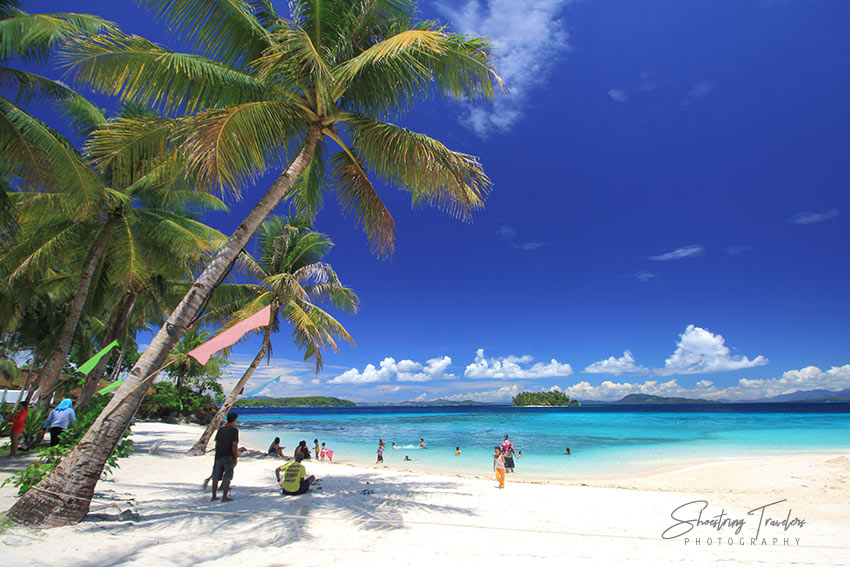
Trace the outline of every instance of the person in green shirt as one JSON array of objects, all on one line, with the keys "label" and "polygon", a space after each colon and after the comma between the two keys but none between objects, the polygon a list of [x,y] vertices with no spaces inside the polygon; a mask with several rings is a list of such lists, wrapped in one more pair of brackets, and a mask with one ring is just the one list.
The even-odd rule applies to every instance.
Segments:
[{"label": "person in green shirt", "polygon": [[[278,483],[281,487],[284,495],[298,495],[303,494],[309,491],[311,486],[316,480],[313,475],[305,478],[306,474],[305,467],[300,463],[303,459],[303,454],[299,452],[295,454],[295,460],[278,467],[275,471]],[[283,472],[283,478],[280,477]]]}]

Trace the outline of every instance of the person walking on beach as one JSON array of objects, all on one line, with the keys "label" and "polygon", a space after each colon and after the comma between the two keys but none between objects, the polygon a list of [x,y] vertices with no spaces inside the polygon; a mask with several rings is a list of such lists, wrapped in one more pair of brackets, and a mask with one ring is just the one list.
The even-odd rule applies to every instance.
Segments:
[{"label": "person walking on beach", "polygon": [[383,462],[383,453],[385,445],[382,439],[379,439],[379,441],[377,451],[377,459],[376,464],[384,463]]},{"label": "person walking on beach", "polygon": [[238,447],[239,433],[236,427],[237,413],[231,411],[227,416],[225,425],[218,430],[215,439],[215,453],[212,480],[212,495],[210,501],[218,500],[217,492],[220,480],[222,491],[222,502],[233,501],[229,496],[230,487],[238,457]]},{"label": "person walking on beach", "polygon": [[500,449],[504,457],[505,468],[508,473],[513,472],[514,468],[514,455],[515,453],[513,443],[509,439],[509,437],[506,433],[504,436],[504,441],[500,444]]},{"label": "person walking on beach", "polygon": [[505,459],[500,446],[495,446],[494,451],[494,456],[493,467],[496,474],[496,478],[499,484],[498,488],[503,489],[505,484],[505,478],[506,474],[505,469]]},{"label": "person walking on beach", "polygon": [[315,439],[314,440],[314,454],[317,459],[319,458],[320,454],[320,446],[317,438]]},{"label": "person walking on beach", "polygon": [[26,421],[28,416],[28,401],[22,401],[19,410],[14,414],[11,420],[12,425],[11,430],[11,443],[9,456],[16,456],[20,437],[24,430]]},{"label": "person walking on beach", "polygon": [[76,420],[76,416],[72,406],[72,399],[65,398],[49,413],[43,428],[50,431],[50,447],[56,446],[59,442],[59,437],[62,432],[73,424]]}]

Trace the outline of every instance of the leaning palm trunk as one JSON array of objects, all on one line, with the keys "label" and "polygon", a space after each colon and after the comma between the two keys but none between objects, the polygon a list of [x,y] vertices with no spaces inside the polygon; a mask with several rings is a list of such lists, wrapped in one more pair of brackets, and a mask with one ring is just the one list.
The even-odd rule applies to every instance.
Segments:
[{"label": "leaning palm trunk", "polygon": [[[130,292],[120,300],[113,313],[109,326],[101,344],[105,346],[111,343],[119,337],[123,328],[124,327],[135,304],[136,293]],[[112,353],[101,358],[95,367],[86,378],[80,394],[77,399],[76,403],[77,407],[85,407],[93,396],[110,360],[113,358]]]},{"label": "leaning palm trunk", "polygon": [[46,410],[50,403],[60,375],[69,354],[73,338],[87,298],[92,279],[111,235],[114,225],[114,220],[110,219],[97,239],[82,271],[78,289],[71,306],[69,315],[63,327],[60,337],[51,357],[39,381],[40,401],[40,406]]},{"label": "leaning palm trunk", "polygon": [[208,296],[265,219],[283,198],[311,161],[320,133],[311,128],[300,152],[234,232],[228,241],[197,279],[143,354],[110,401],[72,452],[43,480],[20,498],[8,512],[9,518],[16,522],[34,526],[52,527],[77,523],[87,515],[93,494],[106,462],[128,428],[148,388],[164,365],[169,354]]},{"label": "leaning palm trunk", "polygon": [[200,438],[188,452],[188,454],[195,455],[201,455],[205,454],[207,446],[213,434],[222,423],[225,417],[232,407],[238,397],[242,392],[245,386],[269,348],[272,323],[275,319],[278,310],[274,307],[270,317],[270,322],[265,331],[262,346],[250,365],[241,378],[233,388],[216,414],[208,425]]}]

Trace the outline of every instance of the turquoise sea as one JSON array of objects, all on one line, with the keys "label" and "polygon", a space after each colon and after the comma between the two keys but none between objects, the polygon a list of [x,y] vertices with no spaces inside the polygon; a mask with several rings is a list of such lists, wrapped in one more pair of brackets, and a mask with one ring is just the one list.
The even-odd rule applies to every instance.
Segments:
[{"label": "turquoise sea", "polygon": [[[239,420],[243,441],[264,449],[278,435],[287,455],[304,438],[312,450],[315,437],[335,451],[333,460],[345,463],[374,464],[379,438],[387,442],[383,460],[387,466],[418,470],[476,475],[490,473],[492,450],[507,434],[524,456],[517,460],[517,473],[528,479],[576,479],[638,472],[685,461],[702,461],[730,457],[850,451],[850,403],[788,403],[649,406],[589,406],[578,408],[516,408],[505,406],[448,407],[392,407],[239,409]],[[426,449],[419,448],[419,438],[425,439]],[[455,456],[455,447],[461,448],[461,456]],[[573,455],[563,455],[568,446]],[[405,454],[413,461],[403,462]],[[394,441],[399,449],[390,449]]]}]

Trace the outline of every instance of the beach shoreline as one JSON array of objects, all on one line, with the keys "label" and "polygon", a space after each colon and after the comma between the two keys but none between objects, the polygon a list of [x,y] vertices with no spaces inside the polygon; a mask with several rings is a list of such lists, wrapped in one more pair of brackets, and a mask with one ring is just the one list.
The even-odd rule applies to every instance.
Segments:
[{"label": "beach shoreline", "polygon": [[[134,426],[135,454],[120,461],[120,468],[98,484],[90,513],[79,525],[40,531],[4,524],[0,536],[6,565],[187,565],[222,566],[244,561],[254,567],[287,564],[295,556],[299,565],[343,564],[430,565],[439,560],[461,565],[480,565],[500,556],[508,540],[516,543],[515,559],[523,564],[615,562],[631,565],[713,564],[719,560],[735,566],[761,561],[777,564],[841,565],[850,554],[846,539],[850,516],[843,504],[850,495],[850,454],[794,455],[769,459],[720,459],[713,462],[683,463],[681,467],[636,477],[573,483],[536,482],[509,474],[506,490],[495,489],[495,479],[484,474],[466,477],[314,461],[305,462],[308,472],[323,479],[323,490],[298,497],[280,497],[272,471],[285,461],[261,455],[265,448],[245,446],[252,451],[236,466],[232,503],[211,502],[200,486],[212,466],[212,456],[194,457],[185,454],[202,430],[199,426],[139,423]],[[698,538],[663,538],[675,509],[690,502],[705,502],[712,515],[720,512],[750,522],[742,535],[723,529],[724,546],[706,544],[707,538],[717,539],[718,532],[706,527],[693,528]],[[747,511],[776,502],[771,509],[805,520],[805,525],[783,531],[766,527],[777,535],[751,545],[752,518]],[[8,485],[0,490],[0,508],[7,509],[13,502],[14,490]]]}]

